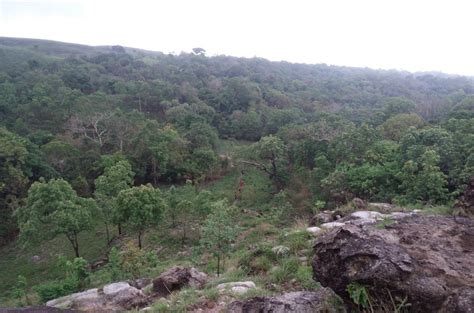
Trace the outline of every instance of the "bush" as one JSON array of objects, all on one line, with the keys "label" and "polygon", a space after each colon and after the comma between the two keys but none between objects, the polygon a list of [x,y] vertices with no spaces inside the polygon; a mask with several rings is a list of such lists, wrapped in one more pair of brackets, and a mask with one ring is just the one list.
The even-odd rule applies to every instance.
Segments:
[{"label": "bush", "polygon": [[38,294],[41,302],[46,302],[50,300],[58,298],[78,291],[79,284],[77,280],[70,277],[60,281],[49,282],[41,285],[36,286],[33,288]]},{"label": "bush", "polygon": [[266,245],[260,245],[253,251],[248,251],[244,252],[238,262],[239,268],[243,270],[248,274],[258,274],[267,272],[273,265],[274,262],[276,262],[276,256],[271,249],[271,247]]},{"label": "bush", "polygon": [[286,235],[283,240],[284,240],[285,245],[289,247],[292,252],[295,253],[300,250],[304,249],[308,247],[308,241],[313,238],[312,237],[310,233],[306,231],[295,231]]},{"label": "bush", "polygon": [[[27,295],[28,289],[27,291],[28,286],[26,278],[22,275],[19,275],[17,279],[17,283],[14,288],[13,288],[11,293],[12,297],[16,299],[19,306],[21,306],[25,304],[27,305],[28,303],[28,299]],[[25,300],[24,302],[22,301]]]},{"label": "bush", "polygon": [[158,261],[155,253],[151,252],[147,252],[144,250],[140,249],[131,243],[126,245],[126,246],[124,251],[120,252],[115,247],[110,250],[109,257],[109,262],[107,266],[107,269],[110,274],[112,281],[123,279],[133,278],[133,279],[141,277],[150,267],[157,267]]},{"label": "bush", "polygon": [[280,284],[289,280],[293,279],[298,271],[299,265],[299,263],[297,259],[291,258],[293,259],[287,259],[282,261],[281,265],[279,266],[271,272],[271,280],[275,283]]}]

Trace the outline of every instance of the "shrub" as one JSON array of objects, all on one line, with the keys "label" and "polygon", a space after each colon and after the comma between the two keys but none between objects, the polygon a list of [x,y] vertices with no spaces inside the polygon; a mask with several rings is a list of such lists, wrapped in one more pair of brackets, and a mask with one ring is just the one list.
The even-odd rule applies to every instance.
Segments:
[{"label": "shrub", "polygon": [[264,245],[260,245],[253,251],[248,251],[244,252],[238,262],[238,266],[248,274],[258,274],[267,272],[272,266],[275,261],[276,263],[276,256],[273,252],[270,246]]},{"label": "shrub", "polygon": [[[28,304],[27,291],[27,286],[28,286],[26,278],[22,275],[18,275],[17,282],[17,283],[12,290],[12,297],[16,299],[19,306],[21,306],[24,304]],[[24,302],[22,301],[25,300]]]},{"label": "shrub", "polygon": [[348,292],[349,296],[354,303],[364,308],[371,308],[372,306],[370,302],[370,297],[366,287],[356,282],[351,282],[353,283],[348,284],[346,288],[347,293]]},{"label": "shrub", "polygon": [[274,269],[271,273],[271,280],[275,283],[280,284],[284,282],[288,281],[294,278],[298,270],[299,266],[298,260],[293,258],[291,259],[287,259],[282,261],[281,265]]},{"label": "shrub", "polygon": [[284,237],[285,244],[289,247],[292,252],[294,253],[300,250],[304,249],[308,247],[308,241],[312,238],[310,233],[306,231],[295,231],[288,234]]},{"label": "shrub", "polygon": [[38,294],[41,302],[46,302],[50,300],[54,299],[73,293],[77,291],[79,285],[77,280],[71,277],[70,277],[60,281],[49,282],[41,285],[36,286],[33,288]]},{"label": "shrub", "polygon": [[210,300],[215,301],[219,298],[219,290],[215,288],[211,288],[209,289],[205,289],[203,292],[205,297]]}]

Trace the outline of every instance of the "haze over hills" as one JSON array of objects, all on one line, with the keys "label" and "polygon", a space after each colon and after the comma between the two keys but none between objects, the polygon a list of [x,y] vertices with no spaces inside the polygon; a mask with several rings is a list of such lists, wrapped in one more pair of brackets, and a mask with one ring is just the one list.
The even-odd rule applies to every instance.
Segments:
[{"label": "haze over hills", "polygon": [[[136,47],[129,47],[117,45],[107,46],[105,45],[93,46],[76,43],[69,43],[51,40],[26,38],[0,37],[0,44],[3,45],[13,47],[21,47],[29,49],[33,49],[42,53],[50,55],[64,56],[79,55],[113,52],[115,47],[122,47],[129,53],[140,53],[153,55],[160,54],[164,54],[163,52],[147,50]],[[429,75],[449,77],[456,77],[463,76],[472,78],[472,76],[456,74],[449,74],[438,71],[421,71],[413,72],[402,70],[391,69],[393,70],[372,69],[375,70],[392,72],[391,71],[406,73],[411,73],[417,75]],[[343,67],[345,66],[340,66],[332,65],[335,67]],[[305,64],[303,63],[294,63],[297,64]],[[286,63],[286,61],[282,61],[281,62]],[[273,61],[273,62],[277,63],[279,62]],[[365,69],[369,69],[366,66]]]},{"label": "haze over hills", "polygon": [[[177,55],[118,46],[91,46],[43,40],[0,37],[0,278],[0,305],[23,306],[40,304],[89,310],[97,304],[102,309],[130,310],[150,305],[155,312],[216,311],[239,312],[244,305],[256,307],[285,303],[296,312],[328,307],[335,312],[358,311],[436,312],[454,308],[456,312],[467,312],[472,294],[472,217],[474,210],[474,78],[463,76],[270,61],[260,58],[241,58],[221,55],[208,57],[202,48]],[[95,287],[85,293],[89,296],[47,301]],[[171,280],[174,290],[166,287]]]}]

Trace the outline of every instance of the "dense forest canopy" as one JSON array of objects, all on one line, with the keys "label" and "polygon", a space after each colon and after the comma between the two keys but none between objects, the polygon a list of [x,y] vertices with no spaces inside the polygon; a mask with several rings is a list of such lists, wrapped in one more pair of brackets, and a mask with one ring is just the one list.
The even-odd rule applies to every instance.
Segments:
[{"label": "dense forest canopy", "polygon": [[241,140],[249,143],[238,164],[259,169],[272,183],[270,193],[277,194],[283,190],[294,191],[293,204],[309,208],[316,202],[329,207],[359,197],[367,200],[406,203],[448,203],[456,197],[474,171],[474,79],[467,77],[318,65],[310,65],[223,56],[207,57],[201,48],[177,55],[113,46],[94,47],[38,40],[0,38],[0,243],[14,238],[18,227],[13,212],[28,205],[26,199],[30,186],[39,180],[62,179],[71,185],[77,196],[68,189],[68,196],[84,201],[96,192],[98,178],[125,159],[131,166],[124,175],[133,178],[130,185],[150,184],[154,186],[191,183],[196,187],[219,176],[229,161],[219,148],[222,140]]}]

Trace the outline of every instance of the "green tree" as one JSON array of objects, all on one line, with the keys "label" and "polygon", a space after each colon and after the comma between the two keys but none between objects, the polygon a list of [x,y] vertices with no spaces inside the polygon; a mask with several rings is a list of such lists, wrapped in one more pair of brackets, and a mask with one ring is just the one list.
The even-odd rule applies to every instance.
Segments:
[{"label": "green tree", "polygon": [[79,258],[79,247],[78,236],[80,232],[91,229],[93,225],[93,213],[95,209],[95,200],[78,197],[76,193],[66,181],[62,179],[53,179],[48,182],[40,181],[33,183],[28,191],[28,195],[25,206],[19,208],[16,212],[20,227],[20,238],[32,242],[39,240],[44,240],[51,239],[59,235],[65,235],[71,244],[74,250],[75,256]]},{"label": "green tree", "polygon": [[405,191],[407,200],[412,202],[419,201],[426,203],[441,203],[447,200],[448,196],[448,191],[446,187],[447,183],[446,176],[440,169],[438,165],[440,160],[439,156],[434,150],[428,149],[423,153],[419,164],[411,160],[406,162],[400,175],[402,182],[402,189]]},{"label": "green tree", "polygon": [[424,122],[422,118],[416,114],[413,113],[409,114],[400,114],[393,116],[387,120],[381,125],[377,128],[382,134],[385,138],[397,141],[401,139],[406,133],[410,127],[419,128],[423,126]]},{"label": "green tree", "polygon": [[0,242],[15,231],[16,226],[15,222],[11,217],[12,212],[18,204],[18,199],[22,197],[26,189],[28,182],[28,175],[26,170],[26,166],[28,161],[28,153],[26,140],[10,132],[3,128],[0,128]]},{"label": "green tree", "polygon": [[[105,168],[104,173],[95,180],[95,185],[96,189],[94,194],[100,209],[106,227],[107,241],[108,245],[110,242],[109,225],[114,222],[117,205],[117,197],[120,191],[130,188],[133,182],[134,173],[129,162],[125,160],[116,163],[115,165]],[[119,225],[119,233],[121,232],[120,225]]]},{"label": "green tree", "polygon": [[204,224],[201,231],[202,232],[201,245],[214,255],[217,259],[217,274],[219,277],[221,270],[221,261],[227,256],[231,249],[231,243],[234,241],[238,231],[233,214],[234,208],[230,206],[226,200],[221,200],[214,203],[212,207],[213,212],[209,215]]},{"label": "green tree", "polygon": [[150,185],[143,185],[119,191],[117,201],[117,217],[119,222],[126,223],[138,234],[138,244],[139,248],[142,248],[142,237],[146,229],[151,226],[156,224],[161,221],[162,214],[165,208],[165,203],[159,189],[156,189]]},{"label": "green tree", "polygon": [[244,164],[252,165],[266,173],[272,182],[273,182],[277,193],[283,188],[286,181],[285,167],[288,161],[287,156],[286,147],[283,141],[279,138],[273,135],[269,135],[261,138],[259,141],[252,146],[249,157],[254,160],[250,161],[243,161]]}]

